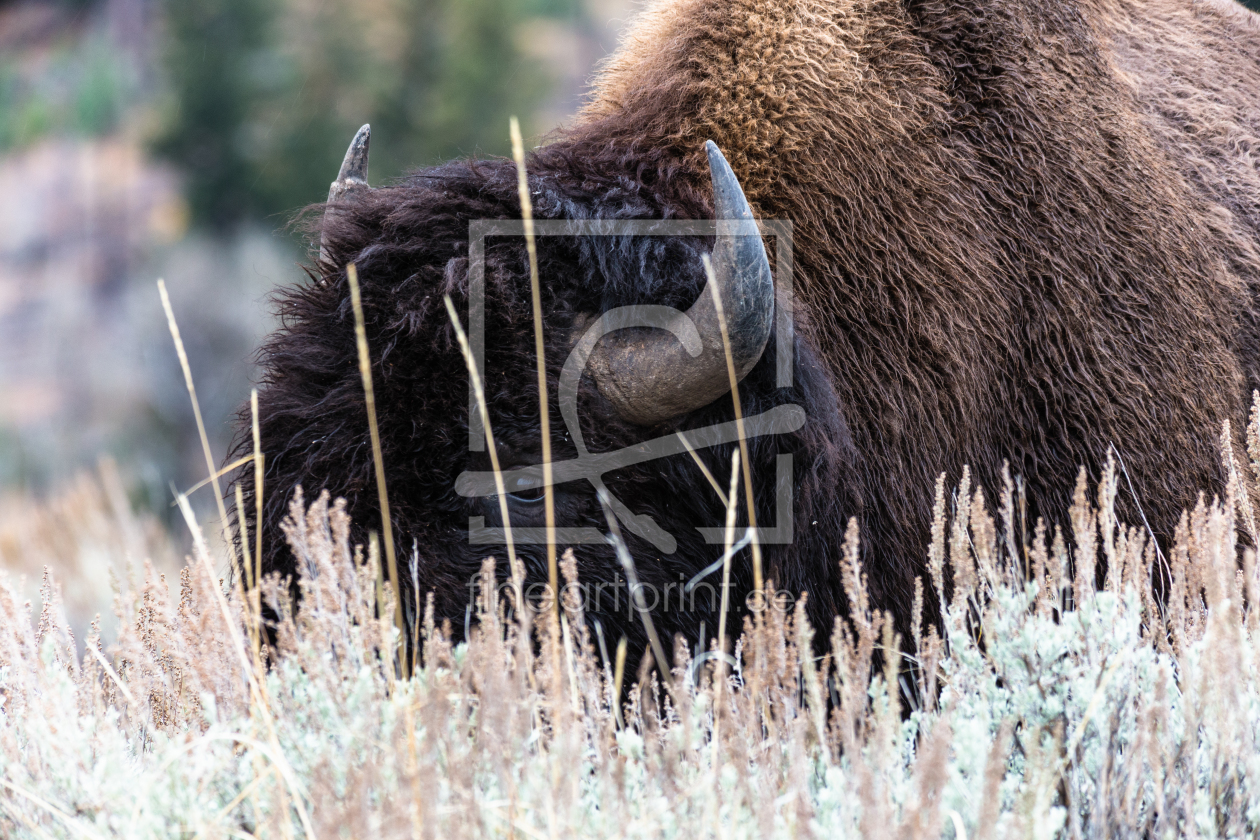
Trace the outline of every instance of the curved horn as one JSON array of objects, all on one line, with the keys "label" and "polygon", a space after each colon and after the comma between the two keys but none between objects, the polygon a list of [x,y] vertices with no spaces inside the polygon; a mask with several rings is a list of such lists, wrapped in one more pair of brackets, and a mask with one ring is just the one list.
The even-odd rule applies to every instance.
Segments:
[{"label": "curved horn", "polygon": [[[357,193],[370,189],[367,182],[370,138],[370,124],[365,124],[357,131],[343,159],[337,178],[330,186],[327,202],[330,205],[353,196]],[[326,236],[321,234],[320,253],[320,261],[327,258]],[[325,209],[324,219],[326,223],[335,211],[331,206]]]},{"label": "curved horn", "polygon": [[711,256],[713,279],[685,315],[693,323],[701,338],[701,349],[686,349],[675,337],[660,330],[623,330],[602,340],[590,358],[589,369],[599,390],[614,406],[619,415],[635,424],[652,425],[707,405],[730,391],[730,381],[714,295],[721,295],[737,381],[743,378],[760,359],[769,337],[774,311],[774,290],[769,263],[752,213],[738,180],[717,146],[710,140],[706,143],[719,233]]}]

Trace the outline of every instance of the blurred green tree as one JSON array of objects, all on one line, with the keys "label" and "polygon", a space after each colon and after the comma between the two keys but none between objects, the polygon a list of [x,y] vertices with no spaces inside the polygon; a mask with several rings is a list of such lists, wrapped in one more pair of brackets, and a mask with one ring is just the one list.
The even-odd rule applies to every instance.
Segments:
[{"label": "blurred green tree", "polygon": [[187,0],[165,0],[166,64],[169,94],[155,150],[186,170],[188,199],[195,223],[224,230],[248,218],[279,220],[303,205],[323,200],[354,130],[367,121],[373,124],[371,178],[374,184],[396,177],[410,167],[471,153],[507,154],[508,117],[515,112],[526,122],[550,88],[543,67],[519,50],[516,39],[525,10],[514,0]]},{"label": "blurred green tree", "polygon": [[189,201],[199,221],[223,225],[265,208],[257,192],[257,157],[240,141],[255,109],[277,91],[269,91],[257,68],[273,52],[272,33],[276,9],[268,0],[210,0],[187,4],[176,0],[166,3],[164,22],[167,28],[165,64],[172,95],[170,113],[155,150],[183,167],[188,174],[187,191]]},{"label": "blurred green tree", "polygon": [[[91,137],[107,134],[117,128],[129,104],[135,99],[136,85],[126,56],[122,55],[99,33],[80,34],[78,30],[68,27],[67,31],[38,46],[0,51],[0,151],[26,146],[50,134]],[[41,60],[31,61],[28,55],[42,49],[45,53]]]}]

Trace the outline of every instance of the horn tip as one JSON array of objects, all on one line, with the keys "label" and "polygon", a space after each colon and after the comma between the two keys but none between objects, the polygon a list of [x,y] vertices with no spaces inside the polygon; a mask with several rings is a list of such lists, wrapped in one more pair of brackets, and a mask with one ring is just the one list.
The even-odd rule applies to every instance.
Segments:
[{"label": "horn tip", "polygon": [[705,146],[709,160],[711,182],[714,192],[716,218],[743,219],[752,219],[752,213],[743,190],[736,175],[721,150],[712,140],[707,140]]},{"label": "horn tip", "polygon": [[368,171],[368,159],[371,133],[370,124],[364,124],[356,133],[347,150],[337,180],[341,181],[354,180],[366,182]]},{"label": "horn tip", "polygon": [[720,149],[714,141],[710,139],[705,141],[704,147],[711,165],[718,161],[725,162],[725,158]]}]

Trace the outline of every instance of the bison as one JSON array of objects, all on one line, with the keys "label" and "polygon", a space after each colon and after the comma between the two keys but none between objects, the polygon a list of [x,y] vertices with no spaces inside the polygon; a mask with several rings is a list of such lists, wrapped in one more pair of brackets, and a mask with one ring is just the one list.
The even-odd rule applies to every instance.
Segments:
[{"label": "bison", "polygon": [[[847,523],[857,520],[873,604],[908,627],[916,578],[924,574],[937,476],[956,482],[966,464],[984,487],[1000,487],[1005,466],[1023,479],[1029,521],[1063,524],[1080,468],[1096,479],[1113,448],[1128,475],[1121,511],[1166,541],[1197,494],[1222,487],[1217,437],[1260,381],[1260,17],[1224,0],[670,0],[643,12],[575,121],[527,156],[528,189],[538,222],[583,222],[578,233],[537,238],[557,521],[584,584],[604,599],[586,606],[607,635],[645,644],[614,549],[600,537],[610,527],[596,490],[605,489],[642,583],[655,591],[657,630],[694,639],[721,607],[682,588],[719,557],[724,508],[696,458],[726,486],[735,411],[714,299],[726,310],[759,524],[792,538],[762,544],[765,574],[790,593],[806,591],[816,627],[846,611],[838,561]],[[375,382],[383,456],[408,610],[432,591],[437,615],[462,629],[473,579],[487,555],[504,559],[499,498],[485,483],[490,463],[444,295],[467,323],[481,319],[486,402],[507,482],[509,522],[523,534],[542,528],[541,447],[529,263],[520,231],[483,222],[522,218],[516,165],[507,159],[456,160],[368,189],[366,131],[353,144],[322,216],[309,216],[322,245],[307,282],[280,294],[282,325],[261,350],[260,434],[265,455],[264,570],[294,572],[280,529],[294,485],[344,498],[362,537],[380,522],[346,266],[357,265]],[[746,220],[737,226],[656,236],[647,221]],[[742,608],[754,577],[746,551],[732,562],[731,603]],[[546,547],[518,539],[528,581],[547,581]],[[751,216],[791,238],[791,253],[747,235]],[[713,289],[702,262],[712,253]]]}]

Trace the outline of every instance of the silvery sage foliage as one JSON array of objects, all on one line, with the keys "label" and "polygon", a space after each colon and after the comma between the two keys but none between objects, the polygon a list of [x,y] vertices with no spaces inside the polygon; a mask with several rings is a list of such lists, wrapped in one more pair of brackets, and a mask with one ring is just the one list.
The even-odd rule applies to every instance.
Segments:
[{"label": "silvery sage foliage", "polygon": [[[902,641],[866,600],[855,527],[839,550],[854,615],[837,623],[820,658],[801,606],[746,619],[731,667],[715,656],[692,668],[696,652],[678,643],[672,673],[627,673],[622,694],[578,603],[565,603],[560,621],[546,603],[513,611],[488,588],[476,603],[469,641],[456,645],[430,615],[412,619],[422,643],[406,669],[390,588],[375,551],[352,548],[344,506],[295,495],[287,534],[301,558],[303,609],[294,611],[282,581],[268,580],[257,593],[222,584],[201,540],[174,599],[153,569],[117,595],[119,639],[105,648],[94,631],[81,646],[69,633],[54,581],[46,579],[39,617],[0,579],[0,834],[17,838],[600,836],[635,837],[986,837],[1243,836],[1260,828],[1260,690],[1255,659],[1260,634],[1254,554],[1239,547],[1237,529],[1247,518],[1242,480],[1232,482],[1224,502],[1202,503],[1185,518],[1175,545],[1161,548],[1115,518],[1116,470],[1110,467],[1092,503],[1082,477],[1069,534],[1016,522],[1009,484],[998,497],[997,519],[965,475],[948,505],[941,482],[925,598],[940,599],[945,621]],[[255,644],[258,603],[277,615],[272,649]],[[581,575],[571,559],[562,566],[568,581]]]}]

